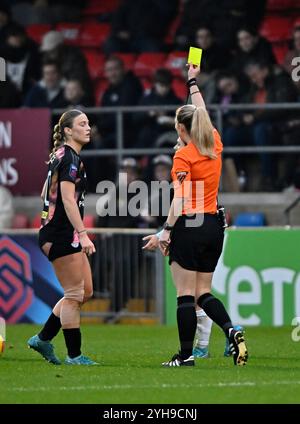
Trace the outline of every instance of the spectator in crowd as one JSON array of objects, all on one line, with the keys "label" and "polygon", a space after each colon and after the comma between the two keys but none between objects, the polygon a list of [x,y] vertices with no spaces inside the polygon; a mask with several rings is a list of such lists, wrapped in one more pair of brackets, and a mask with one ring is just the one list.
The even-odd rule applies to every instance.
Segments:
[{"label": "spectator in crowd", "polygon": [[258,62],[262,61],[270,65],[275,64],[276,60],[272,50],[271,44],[264,38],[259,36],[255,30],[245,26],[245,27],[239,29],[237,33],[237,38],[238,48],[232,64],[232,69],[237,73],[243,73],[245,68],[248,63],[253,62]]},{"label": "spectator in crowd", "polygon": [[7,29],[8,29],[11,22],[11,16],[9,8],[5,5],[1,4],[0,7],[0,44],[1,46],[5,43],[7,35]]},{"label": "spectator in crowd", "polygon": [[112,33],[104,47],[105,53],[109,54],[117,52],[135,52],[139,53],[148,51],[160,51],[164,50],[164,46],[163,41],[172,20],[176,15],[178,8],[178,0],[167,1],[155,0],[141,0],[137,1],[127,0],[123,0],[119,8],[115,13],[112,24]]},{"label": "spectator in crowd", "polygon": [[53,61],[47,61],[43,63],[42,72],[42,79],[31,88],[27,95],[25,99],[24,106],[30,107],[41,108],[57,108],[64,107],[65,102],[64,97],[64,86],[65,84],[62,78],[59,67],[57,63]]},{"label": "spectator in crowd", "polygon": [[60,22],[67,22],[72,21],[77,22],[80,20],[82,7],[86,4],[85,0],[32,0],[28,1],[17,1],[12,7],[12,13],[14,20],[26,26],[33,24],[47,24],[45,23],[54,24]]},{"label": "spectator in crowd", "polygon": [[[103,227],[137,228],[143,226],[143,219],[140,215],[135,217],[128,209],[131,199],[137,195],[137,193],[128,193],[128,186],[140,178],[140,170],[136,159],[132,158],[124,158],[121,164],[119,176],[113,190],[109,191],[100,198],[97,203],[97,212],[99,216],[98,226]],[[140,205],[140,210],[145,210],[147,203],[147,198],[141,200]],[[103,212],[108,210],[115,212],[115,213],[102,216]],[[120,213],[120,207],[122,207],[122,213]]]},{"label": "spectator in crowd", "polygon": [[[299,66],[299,61],[295,64],[293,64],[293,59],[295,58],[299,58],[300,56],[300,26],[298,26],[294,28],[293,32],[292,49],[289,50],[286,55],[283,63],[283,67],[286,71],[291,77],[294,70],[297,65]],[[294,83],[297,89],[299,98],[300,98],[300,73],[298,70],[297,77],[298,78],[293,78]]]},{"label": "spectator in crowd", "polygon": [[[223,140],[225,147],[227,137],[231,135],[231,127],[239,127],[242,123],[242,116],[240,112],[236,110],[231,110],[226,107],[229,105],[243,103],[245,94],[250,85],[241,84],[237,76],[233,73],[229,71],[222,71],[217,77],[216,81],[217,91],[212,103],[217,103],[222,106],[223,122]],[[243,168],[243,158],[237,155],[225,154],[223,163],[224,175],[223,185],[225,190],[232,192],[237,192],[244,189],[245,183],[243,176],[244,176],[245,172]]]},{"label": "spectator in crowd", "polygon": [[75,78],[81,81],[85,90],[91,91],[91,83],[88,71],[86,60],[80,49],[76,46],[72,46],[64,44],[64,38],[62,33],[58,31],[50,31],[43,36],[40,49],[45,60],[49,60],[56,61],[60,66],[62,76],[67,79]]},{"label": "spectator in crowd", "polygon": [[[296,90],[288,75],[284,72],[276,73],[273,67],[270,67],[269,62],[250,62],[245,69],[251,83],[250,89],[245,97],[245,102],[258,104],[289,102],[295,101],[297,97]],[[271,110],[262,108],[242,114],[242,124],[238,126],[233,126],[227,130],[225,138],[223,135],[223,142],[225,146],[249,145],[262,146],[266,146],[270,144],[271,136],[271,128],[274,134],[274,126],[280,126],[283,121],[289,116],[290,112],[281,110]],[[261,188],[266,189],[274,189],[274,170],[272,163],[271,156],[265,153],[260,155],[263,179]]]},{"label": "spectator in crowd", "polygon": [[219,44],[227,48],[233,47],[236,31],[247,22],[252,26],[257,28],[264,14],[266,0],[217,0],[213,1],[209,0],[185,0],[182,18],[176,34],[176,48],[182,50],[186,50],[193,40],[195,33],[200,26],[209,24]]},{"label": "spectator in crowd", "polygon": [[201,72],[197,79],[197,83],[207,103],[211,103],[215,94],[216,87],[215,82],[216,72],[226,68],[231,61],[231,55],[229,50],[224,47],[221,48],[216,42],[215,38],[211,30],[206,24],[198,28],[195,34],[195,46],[201,48],[203,51],[203,59],[201,65]]},{"label": "spectator in crowd", "polygon": [[159,155],[154,157],[151,163],[152,169],[151,182],[160,183],[161,188],[154,191],[150,184],[150,196],[146,210],[142,214],[142,218],[147,226],[155,228],[162,227],[167,218],[169,208],[173,198],[173,190],[170,185],[171,181],[171,177],[172,159],[167,155]]},{"label": "spectator in crowd", "polygon": [[75,79],[71,79],[66,82],[66,84],[64,88],[64,92],[65,108],[77,109],[81,110],[85,107],[92,107],[94,103],[89,100],[91,96],[86,93],[83,88],[81,80]]},{"label": "spectator in crowd", "polygon": [[14,213],[13,202],[13,198],[9,190],[3,186],[1,184],[0,187],[0,206],[1,204],[0,213],[0,229],[9,228],[10,228],[12,224],[12,220]]},{"label": "spectator in crowd", "polygon": [[10,81],[9,77],[6,77],[6,81],[0,81],[0,109],[3,108],[16,108],[20,106],[21,104],[21,96],[15,85]]},{"label": "spectator in crowd", "polygon": [[[124,63],[119,57],[109,57],[105,63],[104,72],[105,76],[109,84],[102,97],[101,106],[105,107],[128,106],[134,106],[138,104],[143,92],[142,86],[138,78],[130,71],[125,72]],[[116,146],[116,121],[115,114],[106,114],[101,120],[99,124],[99,131],[102,137],[102,147],[111,148]],[[132,122],[132,118],[130,114],[126,114],[124,121],[124,130],[125,144],[128,148],[132,142],[133,133]]]},{"label": "spectator in crowd", "polygon": [[[136,147],[153,147],[158,137],[164,133],[174,128],[174,112],[170,111],[170,112],[161,111],[153,109],[149,112],[143,113],[137,113],[135,119],[136,127],[140,128],[135,146]],[[175,94],[172,88],[172,74],[166,69],[158,69],[155,74],[154,77],[153,87],[149,94],[144,95],[139,104],[142,106],[177,105],[181,105],[182,101]]]},{"label": "spectator in crowd", "polygon": [[6,66],[7,74],[12,82],[21,93],[25,93],[40,77],[40,58],[37,46],[33,41],[29,39],[24,28],[17,24],[11,24],[6,31],[6,36],[5,43],[0,48],[0,56],[6,60]]}]

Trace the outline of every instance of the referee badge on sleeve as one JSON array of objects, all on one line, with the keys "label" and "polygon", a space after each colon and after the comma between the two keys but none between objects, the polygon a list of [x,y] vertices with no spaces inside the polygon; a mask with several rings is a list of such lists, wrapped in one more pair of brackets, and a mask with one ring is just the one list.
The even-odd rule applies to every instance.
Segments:
[{"label": "referee badge on sleeve", "polygon": [[179,171],[181,172],[176,172],[177,179],[180,183],[181,184],[182,184],[186,177],[188,173],[187,171]]}]

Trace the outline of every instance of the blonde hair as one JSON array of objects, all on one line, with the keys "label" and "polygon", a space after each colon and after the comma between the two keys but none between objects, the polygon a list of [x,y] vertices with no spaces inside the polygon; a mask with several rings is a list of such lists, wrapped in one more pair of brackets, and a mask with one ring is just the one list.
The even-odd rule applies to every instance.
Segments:
[{"label": "blonde hair", "polygon": [[64,144],[65,140],[65,136],[64,129],[67,127],[72,128],[74,119],[83,113],[82,111],[76,109],[72,109],[72,110],[67,111],[61,115],[58,124],[55,125],[53,131],[53,148],[49,156],[50,161],[54,156],[57,150]]},{"label": "blonde hair", "polygon": [[185,105],[177,109],[176,114],[176,119],[178,123],[184,125],[188,133],[191,137],[192,141],[196,146],[201,154],[208,157],[212,159],[218,158],[214,151],[214,144],[215,144],[213,131],[214,129],[208,113],[206,109],[202,107],[197,107],[193,105]]}]

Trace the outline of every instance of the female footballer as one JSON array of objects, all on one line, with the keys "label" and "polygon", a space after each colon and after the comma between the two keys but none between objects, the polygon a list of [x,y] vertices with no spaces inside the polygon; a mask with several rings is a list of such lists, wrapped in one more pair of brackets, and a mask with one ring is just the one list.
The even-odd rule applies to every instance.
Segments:
[{"label": "female footballer", "polygon": [[67,350],[66,365],[92,365],[96,363],[81,353],[80,310],[82,304],[92,296],[93,290],[91,270],[87,256],[95,253],[95,248],[88,236],[83,224],[84,200],[86,185],[86,175],[80,155],[81,150],[90,140],[90,134],[91,130],[87,116],[79,110],[69,110],[61,116],[58,123],[54,128],[54,147],[50,155],[47,178],[43,187],[42,196],[44,203],[42,214],[41,227],[39,233],[39,244],[42,251],[52,263],[57,277],[64,291],[64,296],[55,306],[41,332],[28,340],[28,346],[38,352],[49,362],[55,364],[60,364],[60,360],[56,356],[51,341],[57,334],[62,327]]}]

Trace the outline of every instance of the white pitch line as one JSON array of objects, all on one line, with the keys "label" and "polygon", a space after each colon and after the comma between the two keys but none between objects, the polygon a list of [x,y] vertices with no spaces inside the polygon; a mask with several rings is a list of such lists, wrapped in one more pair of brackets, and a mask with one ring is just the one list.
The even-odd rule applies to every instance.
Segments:
[{"label": "white pitch line", "polygon": [[39,387],[18,387],[8,388],[7,391],[23,392],[54,391],[74,391],[97,390],[125,390],[136,389],[140,390],[145,389],[166,389],[197,388],[203,388],[214,387],[218,388],[235,387],[257,387],[262,386],[285,385],[300,385],[300,381],[265,381],[257,383],[257,382],[246,381],[244,382],[235,382],[229,383],[225,382],[202,384],[172,384],[150,385],[107,385],[99,386],[101,385],[81,386],[71,386],[47,387],[43,386]]}]

